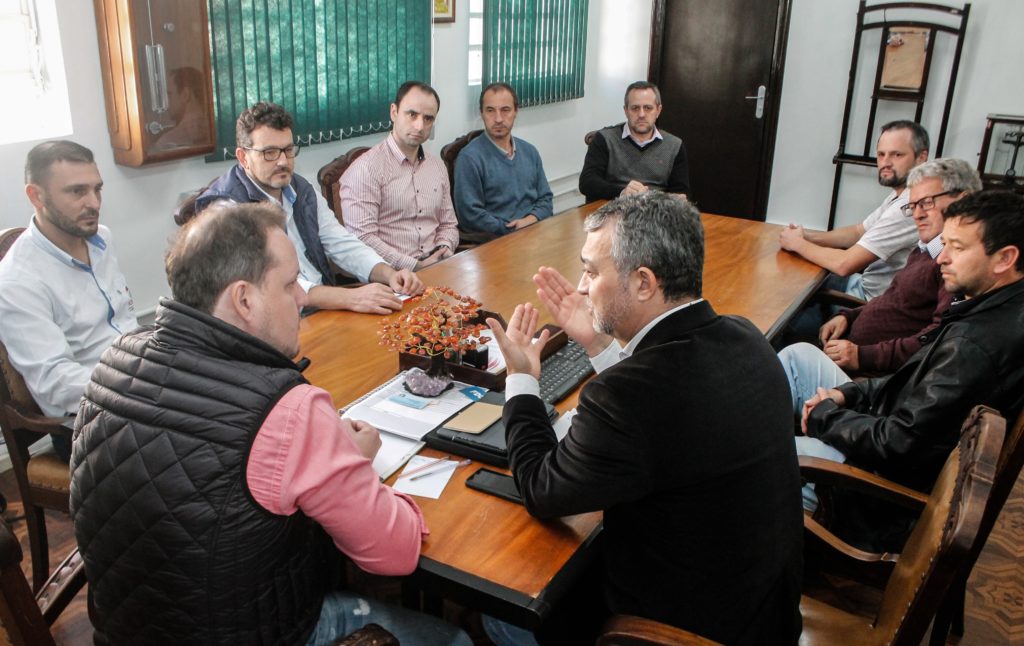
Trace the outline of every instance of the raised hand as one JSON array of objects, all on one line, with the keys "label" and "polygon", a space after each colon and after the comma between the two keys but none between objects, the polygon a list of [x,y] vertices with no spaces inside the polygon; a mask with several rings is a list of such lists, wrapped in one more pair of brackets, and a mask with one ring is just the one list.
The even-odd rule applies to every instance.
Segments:
[{"label": "raised hand", "polygon": [[539,312],[531,303],[517,305],[506,329],[502,329],[501,324],[493,318],[488,318],[487,323],[492,331],[504,357],[509,374],[520,373],[529,374],[536,378],[540,377],[541,352],[550,337],[548,329],[543,330],[536,341],[533,337],[537,329]]}]

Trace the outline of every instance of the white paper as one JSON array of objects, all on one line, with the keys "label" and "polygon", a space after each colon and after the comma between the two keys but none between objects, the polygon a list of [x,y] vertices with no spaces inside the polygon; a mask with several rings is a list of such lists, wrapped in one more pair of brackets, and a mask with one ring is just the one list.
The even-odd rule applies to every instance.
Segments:
[{"label": "white paper", "polygon": [[405,373],[403,372],[361,400],[343,411],[342,418],[362,420],[381,430],[419,441],[424,435],[438,426],[445,420],[469,405],[473,400],[460,392],[463,388],[467,388],[469,384],[454,382],[451,388],[440,396],[431,399],[431,403],[423,409],[417,409],[387,401],[390,397],[400,392],[404,392],[404,381]]},{"label": "white paper", "polygon": [[384,480],[388,478],[419,451],[424,446],[422,442],[385,432],[380,432],[381,446],[372,464],[374,471]]},{"label": "white paper", "polygon": [[[423,471],[425,477],[416,477],[420,474],[414,474],[408,478],[399,476],[394,485],[394,489],[402,493],[435,499],[439,498],[458,464],[458,460],[445,460],[432,465]],[[410,471],[436,460],[436,458],[421,456],[416,456],[409,461],[402,473]]]}]

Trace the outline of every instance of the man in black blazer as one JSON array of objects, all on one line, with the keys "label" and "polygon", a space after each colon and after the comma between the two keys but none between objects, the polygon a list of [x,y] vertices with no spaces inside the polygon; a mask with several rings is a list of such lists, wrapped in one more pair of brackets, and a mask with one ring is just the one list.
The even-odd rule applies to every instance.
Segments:
[{"label": "man in black blazer", "polygon": [[[503,415],[513,474],[530,513],[544,519],[603,509],[603,597],[571,619],[548,622],[569,627],[581,644],[609,612],[649,617],[728,644],[795,643],[801,631],[799,604],[802,562],[802,519],[799,478],[786,378],[764,336],[746,319],[718,315],[702,297],[703,233],[699,214],[691,204],[660,193],[618,198],[591,215],[585,222],[588,235],[582,250],[583,276],[576,289],[554,269],[542,267],[534,278],[540,298],[558,324],[585,347],[599,375],[583,388],[568,436],[558,443],[537,392],[541,348],[549,335],[531,344],[540,312],[530,304],[518,305],[505,332],[495,320],[489,320],[507,362],[509,374]],[[581,599],[584,591],[565,595],[570,602]]]}]

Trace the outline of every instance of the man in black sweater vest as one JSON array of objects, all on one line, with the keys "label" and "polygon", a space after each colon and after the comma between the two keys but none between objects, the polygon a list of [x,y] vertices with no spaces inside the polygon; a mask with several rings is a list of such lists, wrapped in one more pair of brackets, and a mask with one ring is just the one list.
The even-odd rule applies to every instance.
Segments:
[{"label": "man in black sweater vest", "polygon": [[609,199],[655,190],[685,196],[689,193],[688,164],[685,145],[678,137],[657,128],[656,122],[662,110],[660,91],[654,83],[639,81],[628,86],[624,100],[624,110],[627,122],[607,127],[596,132],[589,146],[579,183],[579,191],[585,195],[588,202],[600,199]]}]

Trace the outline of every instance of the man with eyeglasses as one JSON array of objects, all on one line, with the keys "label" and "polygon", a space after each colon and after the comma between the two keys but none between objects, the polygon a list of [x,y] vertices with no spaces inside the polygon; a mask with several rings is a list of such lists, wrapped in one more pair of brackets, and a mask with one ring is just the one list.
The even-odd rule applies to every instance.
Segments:
[{"label": "man with eyeglasses", "polygon": [[902,206],[903,216],[915,223],[919,237],[917,247],[910,253],[905,267],[896,274],[889,288],[880,296],[857,308],[842,311],[823,325],[819,331],[822,350],[805,343],[788,347],[784,350],[788,372],[808,359],[815,361],[822,352],[846,373],[886,374],[896,370],[921,347],[923,338],[939,325],[942,315],[949,307],[952,296],[944,287],[936,260],[943,247],[942,237],[943,215],[948,206],[965,195],[983,189],[978,172],[965,161],[957,159],[937,159],[915,167],[910,173],[908,180],[910,202]]},{"label": "man with eyeglasses", "polygon": [[[906,181],[911,169],[927,160],[930,143],[927,131],[917,123],[901,120],[888,123],[882,127],[876,150],[876,160],[879,184],[892,189],[881,205],[861,223],[822,232],[807,230],[793,223],[779,235],[781,247],[825,268],[833,274],[826,283],[826,288],[837,289],[866,300],[876,298],[887,289],[893,277],[903,266],[918,237],[914,223],[901,215],[901,209],[907,202]],[[819,317],[813,326],[822,323]],[[815,328],[808,323],[804,327]]]},{"label": "man with eyeglasses", "polygon": [[658,190],[685,198],[689,192],[688,163],[686,147],[678,137],[657,128],[656,122],[662,111],[661,95],[657,86],[651,82],[638,81],[628,85],[624,99],[624,111],[627,122],[598,130],[589,145],[579,181],[579,189],[588,202],[600,199],[611,199],[652,190]]},{"label": "man with eyeglasses", "polygon": [[[196,202],[197,213],[218,200],[231,199],[238,203],[272,201],[282,207],[287,217],[287,235],[297,249],[300,265],[300,284],[307,295],[307,306],[318,309],[349,310],[366,313],[385,314],[402,308],[402,302],[395,294],[415,295],[423,292],[423,284],[415,273],[407,269],[395,269],[340,224],[322,196],[308,181],[294,173],[294,160],[300,149],[293,141],[293,118],[283,107],[269,102],[259,102],[242,112],[236,123],[237,164],[212,183]],[[368,285],[352,288],[339,288],[331,266],[331,262]]]},{"label": "man with eyeglasses", "polygon": [[[945,289],[956,297],[936,327],[923,336],[922,347],[890,376],[853,381],[821,352],[816,360],[796,365],[791,347],[779,354],[789,379],[794,413],[799,415],[804,436],[796,437],[797,453],[852,464],[919,491],[928,492],[947,457],[958,441],[961,425],[972,407],[986,404],[1013,420],[1024,405],[1024,258],[1024,197],[1010,192],[984,191],[968,195],[948,205],[943,213],[942,248],[937,260]],[[914,515],[901,508],[880,503],[863,504],[856,496],[833,491],[830,509],[837,532],[854,546],[872,551],[899,551],[914,522]],[[915,218],[922,226],[922,202],[928,197],[939,205],[941,190],[916,198]],[[805,508],[818,506],[814,491],[805,488]]]}]

